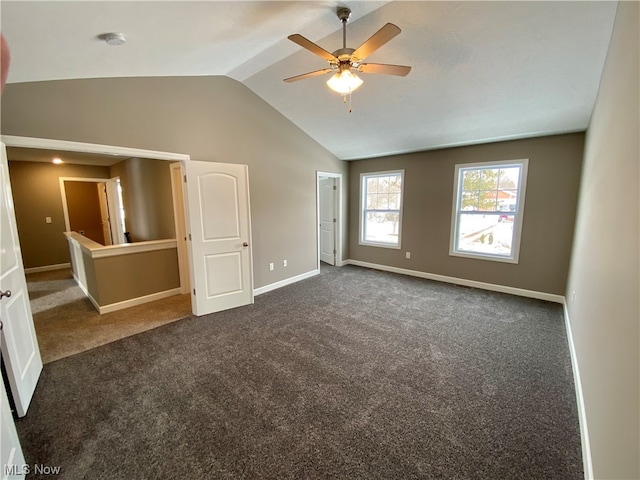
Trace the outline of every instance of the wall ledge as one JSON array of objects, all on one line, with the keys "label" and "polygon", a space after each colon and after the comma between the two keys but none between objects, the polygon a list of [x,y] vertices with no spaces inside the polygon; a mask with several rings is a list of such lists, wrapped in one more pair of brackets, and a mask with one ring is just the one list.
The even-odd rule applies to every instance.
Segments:
[{"label": "wall ledge", "polygon": [[68,239],[76,242],[84,252],[88,253],[93,259],[147,252],[166,249],[177,248],[177,243],[176,239],[169,239],[148,241],[106,246],[100,244],[76,232],[65,232],[64,234]]}]

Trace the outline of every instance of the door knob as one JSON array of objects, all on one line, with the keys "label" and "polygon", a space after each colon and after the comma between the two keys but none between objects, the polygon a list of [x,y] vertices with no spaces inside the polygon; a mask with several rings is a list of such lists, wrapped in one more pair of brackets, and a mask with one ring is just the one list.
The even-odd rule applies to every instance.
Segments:
[{"label": "door knob", "polygon": [[11,297],[12,293],[10,290],[6,290],[8,291],[0,291],[0,299],[7,297],[7,298]]},{"label": "door knob", "polygon": [[249,244],[246,242],[244,242],[243,245],[243,247],[248,247]]}]

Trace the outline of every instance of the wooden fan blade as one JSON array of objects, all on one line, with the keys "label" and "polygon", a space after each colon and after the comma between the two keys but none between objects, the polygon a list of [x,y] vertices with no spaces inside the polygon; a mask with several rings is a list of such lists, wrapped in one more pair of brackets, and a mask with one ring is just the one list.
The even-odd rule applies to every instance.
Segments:
[{"label": "wooden fan blade", "polygon": [[285,82],[289,83],[309,78],[323,74],[328,73],[333,71],[333,69],[329,68],[325,68],[327,69],[318,70],[295,76],[284,79]]},{"label": "wooden fan blade", "polygon": [[411,70],[410,66],[395,65],[387,64],[366,63],[364,64],[359,64],[358,71],[365,73],[383,74],[401,76],[406,76]]},{"label": "wooden fan blade", "polygon": [[338,59],[334,55],[327,51],[322,48],[301,35],[297,34],[293,34],[288,37],[288,39],[317,55],[326,60],[330,62],[338,62]]},{"label": "wooden fan blade", "polygon": [[401,33],[401,29],[395,25],[390,23],[387,23],[352,53],[352,58],[358,61],[362,61],[376,50],[385,44],[400,33]]}]

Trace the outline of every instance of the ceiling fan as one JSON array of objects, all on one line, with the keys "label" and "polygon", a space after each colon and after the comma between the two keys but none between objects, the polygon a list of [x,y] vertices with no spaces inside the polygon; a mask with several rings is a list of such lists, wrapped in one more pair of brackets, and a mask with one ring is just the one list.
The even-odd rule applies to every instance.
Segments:
[{"label": "ceiling fan", "polygon": [[362,63],[366,58],[401,32],[400,28],[390,22],[386,24],[360,46],[356,49],[346,48],[346,24],[352,11],[345,7],[339,7],[336,14],[342,23],[343,35],[343,47],[331,53],[299,34],[290,35],[288,39],[317,55],[329,62],[330,67],[283,79],[289,83],[324,74],[334,72],[333,76],[327,81],[327,85],[333,90],[344,95],[349,94],[358,88],[363,82],[354,72],[406,76],[411,70],[410,66],[373,63]]}]

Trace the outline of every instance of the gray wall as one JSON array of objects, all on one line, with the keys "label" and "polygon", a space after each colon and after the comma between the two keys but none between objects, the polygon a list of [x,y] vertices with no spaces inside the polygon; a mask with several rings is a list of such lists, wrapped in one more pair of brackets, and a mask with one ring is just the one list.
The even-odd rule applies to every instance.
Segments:
[{"label": "gray wall", "polygon": [[[13,195],[18,233],[25,268],[30,268],[68,263],[70,259],[68,243],[64,233],[66,232],[59,177],[98,178],[109,179],[109,171],[108,167],[67,164],[56,165],[49,163],[14,161],[9,156],[9,169]],[[51,217],[52,223],[45,223],[45,217]]]},{"label": "gray wall", "polygon": [[[639,70],[639,33],[640,15],[638,2],[620,2],[597,99],[586,139],[584,168],[569,280],[566,294],[567,306],[579,369],[592,455],[593,479],[640,479],[639,455],[640,447],[640,363],[639,352],[640,258],[639,220],[640,212],[639,181]],[[576,300],[570,301],[574,291]]]},{"label": "gray wall", "polygon": [[[239,82],[225,77],[163,77],[159,78],[121,78],[39,82],[7,85],[2,97],[2,134],[86,142],[188,154],[194,160],[248,164],[251,200],[255,288],[317,269],[316,196],[316,170],[347,174],[347,163],[338,160],[282,115]],[[272,273],[268,269],[269,261],[277,266]],[[288,268],[281,267],[284,259],[288,259]]]},{"label": "gray wall", "polygon": [[175,224],[173,210],[173,202],[169,161],[135,158],[129,158],[110,167],[110,177],[119,177],[122,189],[123,205],[125,212],[125,225],[132,242],[137,242],[175,238]]},{"label": "gray wall", "polygon": [[[563,295],[565,290],[577,201],[583,152],[584,134],[569,134],[430,151],[350,162],[349,247],[351,259],[424,272],[559,295]],[[449,255],[455,164],[529,158],[527,186],[519,264],[456,257]],[[401,250],[359,245],[359,217],[360,173],[404,169],[404,200]],[[407,251],[411,251],[411,259],[404,258]]]}]

